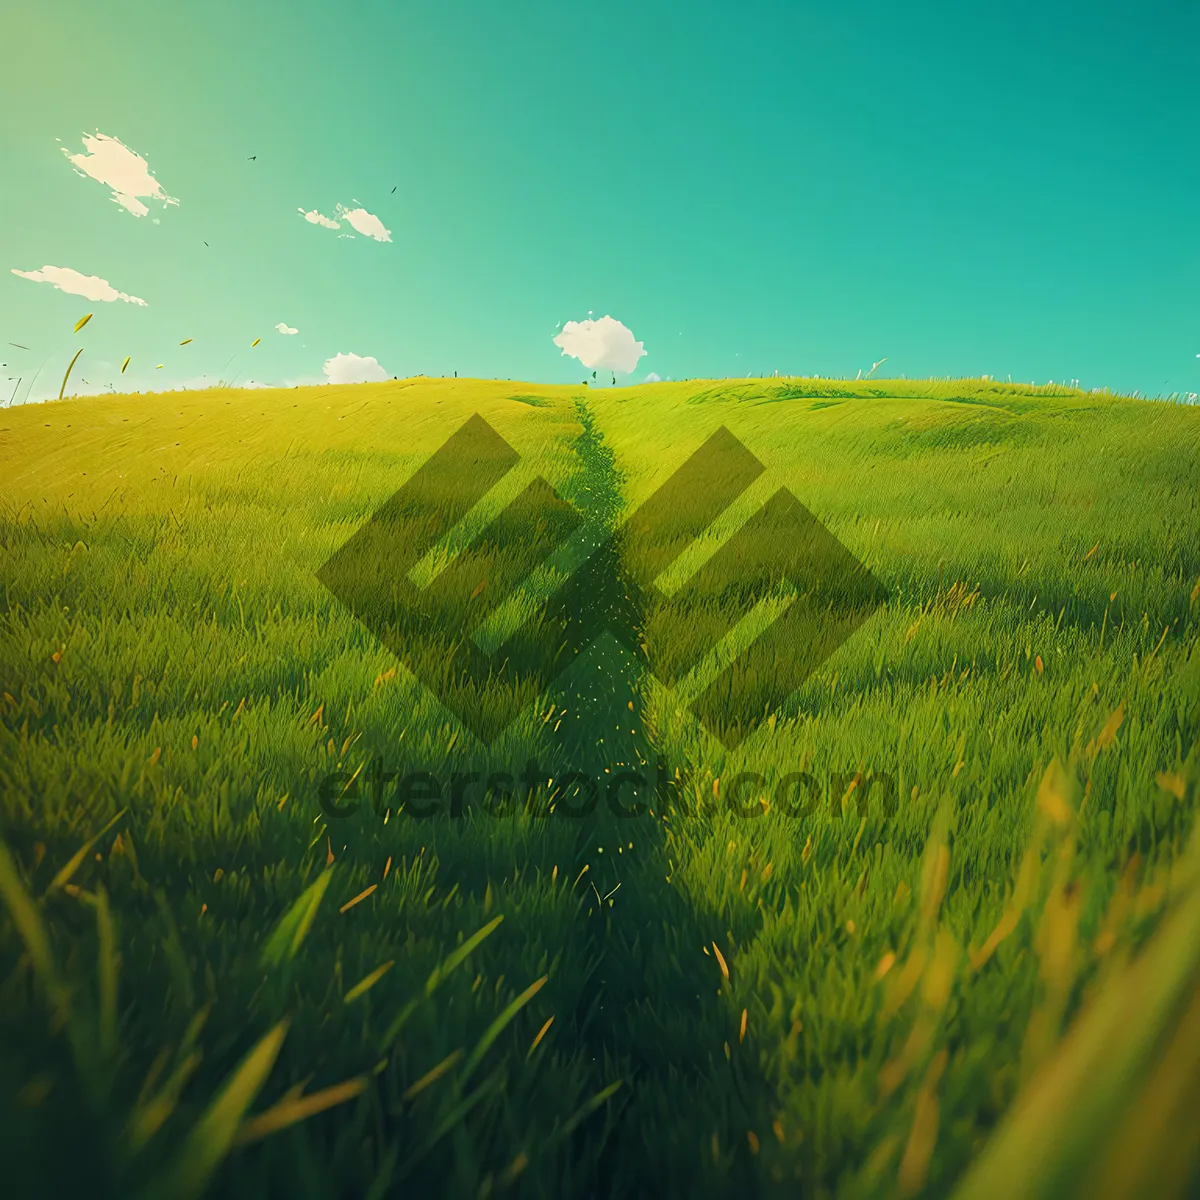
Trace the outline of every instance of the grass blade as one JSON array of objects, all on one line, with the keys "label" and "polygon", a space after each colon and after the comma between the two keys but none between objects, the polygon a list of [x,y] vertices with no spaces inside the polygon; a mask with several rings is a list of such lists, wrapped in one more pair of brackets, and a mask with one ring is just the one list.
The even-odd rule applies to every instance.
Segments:
[{"label": "grass blade", "polygon": [[368,1080],[364,1077],[357,1077],[324,1089],[307,1097],[288,1098],[241,1125],[235,1140],[235,1145],[244,1145],[254,1142],[362,1094],[368,1086]]},{"label": "grass blade", "polygon": [[426,994],[430,995],[465,959],[483,940],[491,934],[504,918],[500,914],[456,948],[431,974],[426,984]]},{"label": "grass blade", "polygon": [[193,1051],[181,1060],[163,1085],[153,1097],[137,1106],[130,1117],[126,1135],[130,1146],[136,1153],[151,1139],[174,1112],[183,1089],[199,1067],[202,1057],[200,1051]]},{"label": "grass blade", "polygon": [[584,1104],[566,1123],[560,1131],[560,1137],[564,1139],[574,1132],[578,1125],[596,1110],[622,1086],[623,1081],[618,1080],[603,1089]]},{"label": "grass blade", "polygon": [[53,878],[48,889],[48,893],[63,887],[69,881],[92,848],[117,822],[127,811],[124,807],[96,834],[86,842]]},{"label": "grass blade", "polygon": [[79,356],[83,353],[83,348],[81,347],[72,359],[64,376],[58,399],[61,401],[65,391],[65,387],[72,369]]},{"label": "grass blade", "polygon": [[463,1069],[462,1080],[468,1078],[500,1034],[515,1017],[520,1010],[546,983],[548,976],[542,976],[515,998],[492,1023],[485,1032]]},{"label": "grass blade", "polygon": [[96,917],[99,948],[99,1048],[102,1057],[107,1059],[115,1052],[117,1041],[118,958],[116,951],[114,928],[106,890],[102,886],[97,889]]},{"label": "grass blade", "polygon": [[270,967],[278,966],[293,959],[310,930],[318,909],[332,876],[332,868],[327,868],[312,885],[307,888],[281,919],[262,951],[262,965]]},{"label": "grass blade", "polygon": [[286,1018],[265,1034],[235,1070],[189,1135],[182,1152],[161,1193],[163,1200],[197,1200],[204,1192],[213,1174],[235,1143],[244,1115],[265,1082],[275,1063],[288,1029]]},{"label": "grass blade", "polygon": [[56,1011],[63,1017],[68,1015],[68,996],[60,982],[47,931],[35,903],[21,882],[17,868],[5,843],[0,840],[0,894],[6,903],[35,969]]},{"label": "grass blade", "polygon": [[402,1097],[405,1101],[410,1100],[445,1074],[462,1058],[463,1049],[459,1048],[452,1052],[443,1060],[405,1090]]},{"label": "grass blade", "polygon": [[954,1200],[986,1200],[1017,1195],[1033,1200],[1048,1200],[1070,1192],[1071,1182],[1105,1145],[1140,1074],[1154,1057],[1164,1032],[1180,1006],[1200,984],[1200,888],[1193,888],[1160,928],[1142,955],[1104,989],[1065,1037],[1057,1053],[1035,1075],[956,1192]]},{"label": "grass blade", "polygon": [[343,999],[343,1003],[348,1004],[352,1002],[372,987],[394,964],[396,960],[390,960],[371,972],[347,992]]}]

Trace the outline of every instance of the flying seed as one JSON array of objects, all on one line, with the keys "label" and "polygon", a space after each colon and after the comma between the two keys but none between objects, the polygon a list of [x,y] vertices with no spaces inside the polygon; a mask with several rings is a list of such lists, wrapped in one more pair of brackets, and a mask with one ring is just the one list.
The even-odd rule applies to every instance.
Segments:
[{"label": "flying seed", "polygon": [[339,914],[343,914],[347,911],[372,894],[377,888],[377,884],[372,884],[359,894],[342,906],[339,910]]},{"label": "flying seed", "polygon": [[187,345],[195,339],[189,337],[180,342],[180,346]]},{"label": "flying seed", "polygon": [[120,373],[124,374],[126,369],[128,365],[131,360],[131,356],[127,356],[124,360],[120,369]]},{"label": "flying seed", "polygon": [[255,347],[261,342],[261,338],[256,338],[251,344],[251,348]]},{"label": "flying seed", "polygon": [[712,943],[714,952],[719,964],[723,976],[727,981],[729,978],[729,971],[725,960],[715,942]]},{"label": "flying seed", "polygon": [[79,320],[74,327],[73,332],[78,333],[90,320],[93,314],[89,313]]},{"label": "flying seed", "polygon": [[544,1024],[535,1036],[527,1054],[527,1058],[532,1055],[549,1029],[555,1018],[553,1014]]}]

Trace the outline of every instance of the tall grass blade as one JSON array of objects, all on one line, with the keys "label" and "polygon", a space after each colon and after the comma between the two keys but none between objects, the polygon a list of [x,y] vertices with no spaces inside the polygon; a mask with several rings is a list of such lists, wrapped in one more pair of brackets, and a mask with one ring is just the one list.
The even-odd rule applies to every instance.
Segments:
[{"label": "tall grass blade", "polygon": [[198,1200],[204,1193],[212,1176],[235,1143],[244,1116],[272,1070],[287,1032],[289,1021],[285,1019],[272,1028],[255,1046],[236,1069],[190,1133],[174,1168],[162,1181],[163,1186],[157,1194],[164,1200]]},{"label": "tall grass blade", "polygon": [[261,957],[262,964],[267,967],[276,967],[293,959],[307,936],[315,919],[319,906],[332,877],[332,868],[327,868],[299,897],[279,922],[263,949]]}]

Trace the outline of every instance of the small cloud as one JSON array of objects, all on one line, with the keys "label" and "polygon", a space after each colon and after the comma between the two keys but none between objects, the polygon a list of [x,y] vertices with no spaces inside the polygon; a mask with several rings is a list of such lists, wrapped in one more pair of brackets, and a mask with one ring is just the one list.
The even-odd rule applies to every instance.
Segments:
[{"label": "small cloud", "polygon": [[361,357],[352,353],[339,353],[324,363],[323,371],[330,383],[347,384],[384,381],[390,376],[374,357]]},{"label": "small cloud", "polygon": [[391,242],[391,237],[390,231],[386,229],[380,219],[362,208],[348,209],[339,204],[335,210],[338,216],[346,222],[359,233],[381,242]]},{"label": "small cloud", "polygon": [[67,293],[95,301],[113,301],[120,300],[142,306],[147,306],[143,299],[116,290],[107,281],[96,276],[85,276],[70,268],[46,265],[37,270],[27,272],[12,267],[11,273],[36,282],[46,282]]},{"label": "small cloud", "polygon": [[286,335],[295,335],[298,333],[298,329],[293,327],[289,327],[283,322],[279,322],[274,328],[280,333]]},{"label": "small cloud", "polygon": [[330,229],[336,229],[340,228],[339,222],[331,218],[325,216],[315,209],[307,212],[301,207],[297,209],[304,217],[306,221]]},{"label": "small cloud", "polygon": [[645,382],[651,383],[652,382],[661,382],[661,377],[654,372],[650,372],[646,377]]},{"label": "small cloud", "polygon": [[99,133],[82,137],[85,153],[70,154],[64,146],[63,152],[80,175],[90,177],[112,189],[111,199],[135,216],[146,216],[149,210],[139,197],[162,201],[166,205],[177,205],[180,201],[167,195],[159,182],[150,175],[146,160],[116,138]]},{"label": "small cloud", "polygon": [[562,351],[563,355],[574,357],[590,370],[602,369],[629,374],[636,368],[638,360],[647,353],[641,341],[636,341],[631,331],[620,322],[607,315],[597,320],[588,319],[581,322],[568,321],[553,341]]}]

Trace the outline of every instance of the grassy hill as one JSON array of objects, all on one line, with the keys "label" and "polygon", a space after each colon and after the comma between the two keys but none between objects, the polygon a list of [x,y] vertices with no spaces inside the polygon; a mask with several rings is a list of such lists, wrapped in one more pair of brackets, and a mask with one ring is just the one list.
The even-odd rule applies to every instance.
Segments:
[{"label": "grassy hill", "polygon": [[[1196,1185],[1200,1093],[1200,842],[1193,833],[1200,773],[1200,409],[1102,394],[980,381],[693,381],[614,389],[426,379],[347,387],[90,397],[0,412],[0,789],[0,1098],[6,1171],[37,1192],[107,1196],[777,1196],[1166,1196]],[[425,586],[540,476],[583,517],[578,537],[480,628],[500,644],[721,426],[757,458],[765,470],[658,581],[669,596],[781,487],[807,507],[882,583],[889,598],[781,707],[730,747],[694,715],[701,696],[722,697],[721,672],[781,608],[733,578],[682,620],[661,618],[616,588],[613,610],[630,643],[698,664],[669,689],[620,638],[601,637],[543,691],[493,675],[471,693],[477,712],[519,711],[492,746],[482,745],[316,577],[325,562],[476,412],[521,459],[413,574]],[[470,606],[498,589],[499,551],[486,545],[426,623],[410,663],[427,680],[449,671]],[[473,784],[428,816],[371,781],[378,770],[435,776],[506,771],[522,782],[499,808]],[[664,763],[666,785],[631,791],[643,813],[572,816],[571,770],[598,779]],[[640,548],[633,537],[586,587],[603,591]],[[798,773],[815,781],[804,805],[789,802]]]}]

